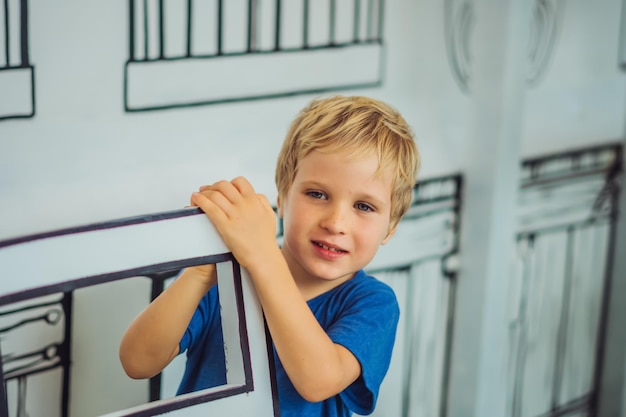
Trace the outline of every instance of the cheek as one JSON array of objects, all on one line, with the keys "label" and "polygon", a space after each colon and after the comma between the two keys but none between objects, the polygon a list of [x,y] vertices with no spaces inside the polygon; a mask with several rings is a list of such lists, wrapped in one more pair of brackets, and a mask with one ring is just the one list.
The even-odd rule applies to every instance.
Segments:
[{"label": "cheek", "polygon": [[379,241],[378,239],[379,246],[385,244],[393,235],[395,231],[391,226],[390,222],[383,222],[379,230],[379,235],[378,233]]},{"label": "cheek", "polygon": [[307,214],[306,206],[302,204],[297,198],[292,198],[288,200],[284,200],[279,209],[279,215],[288,222],[293,225],[301,223],[303,219],[306,220],[306,212]]},{"label": "cheek", "polygon": [[387,232],[389,228],[387,224],[378,223],[376,224],[360,224],[354,229],[359,241],[366,245],[370,246],[373,248],[378,248],[383,241],[387,235]]},{"label": "cheek", "polygon": [[283,232],[285,236],[290,236],[292,237],[298,235],[303,228],[301,216],[297,209],[295,210],[284,210],[282,214],[283,228]]}]

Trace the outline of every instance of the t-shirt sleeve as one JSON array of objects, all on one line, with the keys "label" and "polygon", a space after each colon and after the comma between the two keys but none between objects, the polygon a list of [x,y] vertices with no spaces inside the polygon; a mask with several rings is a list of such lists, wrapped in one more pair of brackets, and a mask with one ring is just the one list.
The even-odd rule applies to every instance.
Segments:
[{"label": "t-shirt sleeve", "polygon": [[186,360],[185,369],[177,391],[177,395],[225,384],[226,380],[226,365],[224,355],[224,346],[222,337],[217,286],[214,286],[201,300],[193,315],[189,324],[179,343],[179,353],[186,352]]},{"label": "t-shirt sleeve", "polygon": [[192,346],[193,346],[196,341],[200,339],[202,334],[208,328],[207,324],[213,319],[215,314],[214,310],[219,307],[217,286],[214,286],[201,300],[192,317],[188,326],[179,343],[179,354],[184,352]]},{"label": "t-shirt sleeve", "polygon": [[361,365],[361,376],[340,394],[343,400],[352,411],[365,416],[373,412],[377,399],[380,386],[389,366],[394,343],[399,316],[399,308],[395,294],[389,286],[376,280],[376,285],[361,294],[351,298],[355,301],[350,303],[335,323],[328,330],[328,334],[333,341],[345,347],[353,353]]}]

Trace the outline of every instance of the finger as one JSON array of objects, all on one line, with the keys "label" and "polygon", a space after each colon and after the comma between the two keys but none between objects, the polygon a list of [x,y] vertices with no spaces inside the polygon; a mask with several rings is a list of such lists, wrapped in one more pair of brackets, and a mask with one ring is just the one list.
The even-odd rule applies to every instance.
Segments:
[{"label": "finger", "polygon": [[215,190],[220,184],[227,183],[227,181],[223,180],[221,180],[209,185],[203,185],[199,187],[199,192],[202,192],[210,190]]},{"label": "finger", "polygon": [[[210,185],[203,185],[199,187],[198,192],[199,193],[203,192],[204,191],[210,190],[212,186]],[[191,197],[190,195],[190,207],[196,207],[198,206],[195,202],[193,198],[193,193]]]},{"label": "finger", "polygon": [[199,192],[202,192],[211,190],[222,189],[226,186],[230,185],[230,182],[229,182],[225,180],[221,180],[209,185],[203,185],[199,187]]},{"label": "finger", "polygon": [[[212,185],[203,185],[199,187],[198,192],[200,193],[204,191],[210,190],[212,189]],[[186,206],[189,207],[197,207],[197,204],[194,202],[193,197],[193,193],[191,197],[190,195],[190,206]]]},{"label": "finger", "polygon": [[[214,203],[218,207],[228,216],[232,214],[236,208],[236,201],[242,198],[235,189],[234,193],[230,190],[231,197],[228,197],[222,190],[216,189],[214,190],[209,190],[201,192],[200,194]],[[232,194],[236,193],[237,198]]]},{"label": "finger", "polygon": [[207,191],[219,192],[232,203],[237,203],[243,198],[238,188],[229,181],[222,180],[218,182],[207,188]]},{"label": "finger", "polygon": [[244,177],[240,176],[232,180],[231,183],[238,191],[241,195],[246,196],[254,195],[255,194],[255,190],[254,189],[248,180]]},{"label": "finger", "polygon": [[273,212],[274,210],[269,200],[266,195],[262,194],[257,194],[257,198],[262,205],[264,207],[268,210],[272,211]]},{"label": "finger", "polygon": [[201,209],[209,218],[214,225],[218,223],[222,222],[227,219],[227,216],[223,209],[214,201],[210,198],[203,194],[199,192],[194,192],[191,197],[191,200],[193,204]]}]

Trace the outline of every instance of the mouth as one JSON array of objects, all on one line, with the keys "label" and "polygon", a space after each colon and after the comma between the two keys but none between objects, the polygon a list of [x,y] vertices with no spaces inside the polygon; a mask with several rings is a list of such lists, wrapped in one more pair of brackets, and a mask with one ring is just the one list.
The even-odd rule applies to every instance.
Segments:
[{"label": "mouth", "polygon": [[318,241],[312,241],[313,244],[325,250],[336,253],[347,253],[347,251],[340,248],[339,247],[331,246],[325,243]]}]

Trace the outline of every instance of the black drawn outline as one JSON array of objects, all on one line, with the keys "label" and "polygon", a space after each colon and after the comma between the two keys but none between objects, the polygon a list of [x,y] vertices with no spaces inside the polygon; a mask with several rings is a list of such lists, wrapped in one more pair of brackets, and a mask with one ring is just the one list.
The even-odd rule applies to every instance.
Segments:
[{"label": "black drawn outline", "polygon": [[[0,337],[9,332],[37,321],[43,321],[51,326],[62,325],[63,340],[48,343],[44,348],[16,355],[9,353],[1,356],[1,363],[2,381],[17,380],[18,387],[17,400],[17,416],[27,415],[26,405],[27,401],[26,388],[29,376],[60,368],[62,373],[60,408],[62,416],[67,416],[69,412],[68,404],[69,394],[71,345],[70,344],[72,331],[71,326],[67,324],[67,319],[72,316],[72,293],[60,293],[60,298],[50,301],[40,301],[27,306],[0,312],[0,316],[9,316],[22,313],[30,310],[43,309],[47,308],[46,314],[19,321],[11,326],[0,329]],[[9,363],[22,361],[22,363],[11,369],[5,370],[4,367]],[[0,412],[9,406],[0,401]],[[55,312],[59,313],[56,315],[50,315]],[[29,358],[30,362],[23,363]],[[3,395],[2,400],[7,400]]]},{"label": "black drawn outline", "polygon": [[[11,25],[9,17],[9,0],[3,0],[4,16],[4,23],[3,21],[5,43],[4,47],[5,53],[4,59],[5,65],[0,65],[0,77],[13,71],[19,71],[28,70],[30,74],[30,111],[24,112],[15,111],[14,113],[4,114],[0,114],[0,121],[8,119],[23,118],[32,118],[35,114],[35,67],[30,63],[29,52],[28,27],[28,0],[20,0],[20,55],[20,65],[11,65],[10,31]],[[11,101],[15,99],[5,95],[5,100]]]},{"label": "black drawn outline", "polygon": [[[383,39],[384,7],[384,0],[353,0],[353,36],[351,41],[337,41],[335,36],[337,24],[336,13],[336,0],[330,0],[330,6],[328,42],[322,45],[309,45],[309,0],[303,0],[302,33],[302,44],[298,47],[285,47],[281,44],[282,0],[275,0],[275,17],[274,38],[272,47],[263,49],[258,46],[255,33],[257,29],[257,0],[248,0],[247,26],[246,33],[247,43],[245,49],[240,51],[226,51],[224,47],[224,35],[223,0],[217,0],[216,44],[214,54],[193,54],[192,22],[193,0],[187,0],[186,37],[186,53],[182,56],[168,56],[165,46],[166,19],[163,0],[158,0],[156,21],[158,28],[158,57],[149,57],[149,41],[148,28],[150,24],[146,11],[148,0],[129,0],[129,29],[128,58],[124,67],[123,91],[125,112],[137,112],[159,110],[246,101],[262,100],[306,94],[319,94],[332,91],[377,87],[381,86],[384,75],[385,52]],[[243,60],[237,65],[250,66],[250,70],[254,71],[254,61],[246,62],[245,58],[250,58],[275,55],[288,56],[295,56],[299,54],[306,56],[327,51],[338,52],[369,45],[377,46],[380,55],[377,62],[371,65],[376,68],[377,75],[375,80],[356,81],[333,86],[330,79],[326,86],[306,87],[263,93],[250,93],[202,99],[190,99],[179,102],[168,102],[153,104],[132,104],[129,96],[132,82],[129,75],[130,67],[144,66],[156,63],[183,61],[187,62],[226,59]],[[136,45],[136,21],[137,17],[135,5],[143,1],[143,58],[139,57]],[[365,34],[362,33],[362,13],[366,13]],[[367,7],[362,7],[363,2],[367,2]]]},{"label": "black drawn outline", "polygon": [[[170,402],[152,405],[149,409],[121,411],[124,416],[145,417],[160,414],[206,402],[254,391],[254,384],[244,305],[240,266],[230,252],[219,254],[191,258],[100,274],[0,295],[0,307],[52,294],[62,294],[63,298],[56,302],[63,305],[64,316],[66,321],[64,341],[58,347],[55,355],[60,360],[56,363],[44,368],[32,370],[27,369],[19,375],[3,372],[6,355],[0,357],[0,375],[2,379],[0,386],[0,416],[8,416],[8,407],[6,385],[6,380],[15,377],[24,377],[60,366],[63,370],[61,409],[63,417],[69,416],[69,379],[71,328],[66,322],[71,316],[71,293],[76,289],[139,276],[149,276],[165,271],[179,270],[185,267],[208,263],[231,262],[234,281],[235,299],[238,321],[245,384],[243,384],[220,390],[175,399]],[[63,236],[117,228],[195,215],[204,215],[199,209],[186,209],[145,215],[42,233],[0,241],[0,249],[25,243]],[[276,386],[272,343],[267,327],[265,327],[266,347],[269,368],[274,416],[278,417],[278,396]],[[155,389],[151,380],[150,390]],[[20,402],[26,402],[24,397]]]},{"label": "black drawn outline", "polygon": [[[560,0],[533,0],[532,14],[530,23],[531,27],[527,56],[526,81],[529,88],[538,86],[547,73],[556,45],[564,17],[564,2]],[[477,19],[474,12],[474,5],[472,0],[444,0],[444,26],[448,62],[453,77],[461,91],[466,94],[470,93],[472,88],[471,53],[471,39]]]}]

